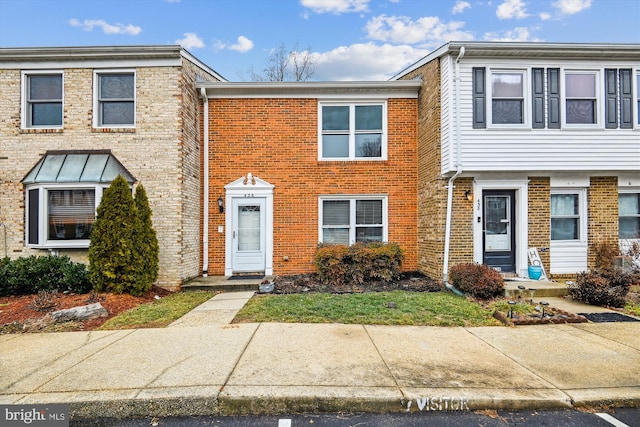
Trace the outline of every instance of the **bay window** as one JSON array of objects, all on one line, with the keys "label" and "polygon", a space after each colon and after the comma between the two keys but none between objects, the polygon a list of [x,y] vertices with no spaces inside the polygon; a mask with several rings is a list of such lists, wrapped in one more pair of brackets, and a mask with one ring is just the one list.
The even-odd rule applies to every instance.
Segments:
[{"label": "bay window", "polygon": [[91,230],[95,221],[96,211],[100,203],[103,192],[118,175],[122,175],[131,186],[135,181],[133,177],[108,150],[78,151],[48,151],[21,182],[25,185],[26,233],[26,240],[29,246],[44,248],[88,248]]},{"label": "bay window", "polygon": [[319,159],[353,160],[358,159],[386,159],[386,103],[364,103],[360,104],[350,103],[322,103],[319,109],[320,142],[319,153]]},{"label": "bay window", "polygon": [[352,198],[346,197],[331,197],[321,198],[319,203],[320,233],[319,240],[323,243],[348,245],[357,242],[387,242],[387,206],[386,197],[371,197],[361,196]]}]

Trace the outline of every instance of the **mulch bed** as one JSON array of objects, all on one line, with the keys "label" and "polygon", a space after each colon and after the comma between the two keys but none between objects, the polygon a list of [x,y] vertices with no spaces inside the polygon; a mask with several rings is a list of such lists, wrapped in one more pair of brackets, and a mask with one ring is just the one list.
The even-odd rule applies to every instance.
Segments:
[{"label": "mulch bed", "polygon": [[607,312],[603,313],[578,313],[594,323],[617,322],[640,322],[640,319],[639,319],[618,313]]},{"label": "mulch bed", "polygon": [[[156,296],[165,296],[172,293],[164,289],[154,286],[150,291],[138,297],[127,294],[99,293],[72,294],[57,292],[48,293],[44,295],[29,295],[0,297],[0,334],[31,332],[88,331],[96,329],[108,320],[124,311],[134,308],[140,305],[154,301]],[[97,318],[84,321],[51,322],[46,318],[48,313],[58,310],[91,304],[99,302],[109,312],[108,317]]]},{"label": "mulch bed", "polygon": [[278,294],[289,294],[314,292],[337,293],[352,293],[375,292],[401,290],[419,292],[437,292],[445,290],[438,282],[418,272],[407,272],[401,274],[400,279],[390,282],[374,281],[365,283],[361,286],[328,286],[321,282],[316,273],[284,276],[278,276],[274,278],[273,283],[274,287],[271,293]]}]

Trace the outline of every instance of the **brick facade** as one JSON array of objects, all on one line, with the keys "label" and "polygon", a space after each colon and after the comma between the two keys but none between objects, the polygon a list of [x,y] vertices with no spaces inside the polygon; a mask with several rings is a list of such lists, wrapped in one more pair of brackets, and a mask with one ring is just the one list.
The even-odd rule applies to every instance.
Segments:
[{"label": "brick facade", "polygon": [[[26,247],[24,226],[25,216],[24,190],[21,181],[47,150],[86,150],[109,149],[112,153],[146,189],[153,215],[152,220],[159,240],[160,252],[160,269],[157,285],[176,290],[184,280],[199,274],[199,253],[200,147],[198,94],[194,86],[197,74],[202,78],[215,79],[207,71],[182,58],[182,66],[165,66],[123,67],[135,71],[136,89],[136,128],[98,129],[93,127],[94,72],[102,69],[94,65],[90,67],[54,68],[63,72],[64,92],[63,128],[50,130],[21,129],[21,69],[0,69],[0,134],[2,138],[0,149],[0,221],[7,226],[7,246],[10,257],[47,254],[47,250]],[[59,249],[59,254],[70,256],[73,260],[86,262],[87,249]],[[108,69],[114,69],[112,61]]]},{"label": "brick facade", "polygon": [[548,273],[550,270],[550,198],[550,179],[547,177],[530,177],[528,188],[528,246],[537,248],[543,265]]},{"label": "brick facade", "polygon": [[618,209],[618,181],[617,177],[591,177],[588,192],[588,239],[589,243],[588,256],[588,268],[595,268],[596,251],[599,244],[606,242],[617,244],[619,232]]},{"label": "brick facade", "polygon": [[225,233],[218,233],[218,227],[225,225],[225,213],[218,213],[217,198],[226,196],[224,186],[248,173],[274,185],[273,252],[273,274],[293,274],[313,271],[313,255],[319,240],[318,197],[322,195],[388,195],[388,227],[389,241],[399,244],[407,251],[403,269],[413,270],[417,269],[416,226],[416,192],[417,170],[416,135],[417,99],[389,99],[388,104],[388,161],[318,161],[318,100],[313,98],[225,98],[209,100],[209,156],[210,166],[209,195],[210,199],[209,234],[209,275],[223,275],[225,262]]}]

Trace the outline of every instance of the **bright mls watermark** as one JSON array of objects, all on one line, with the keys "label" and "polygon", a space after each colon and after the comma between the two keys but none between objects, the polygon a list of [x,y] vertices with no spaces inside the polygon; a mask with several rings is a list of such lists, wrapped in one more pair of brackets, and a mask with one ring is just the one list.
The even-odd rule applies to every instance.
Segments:
[{"label": "bright mls watermark", "polygon": [[24,405],[0,405],[0,425],[9,427],[14,426],[58,427],[69,427],[69,404],[44,404],[32,405],[26,404]]}]

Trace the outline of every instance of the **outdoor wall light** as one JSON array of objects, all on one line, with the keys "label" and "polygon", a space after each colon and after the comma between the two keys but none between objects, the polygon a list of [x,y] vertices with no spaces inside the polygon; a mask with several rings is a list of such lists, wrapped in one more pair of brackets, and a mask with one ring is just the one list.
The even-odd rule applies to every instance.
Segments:
[{"label": "outdoor wall light", "polygon": [[469,201],[473,201],[473,194],[472,190],[466,190],[464,194],[465,198]]},{"label": "outdoor wall light", "polygon": [[221,197],[220,196],[217,200],[218,205],[220,214],[221,213],[224,213],[224,209],[223,198]]}]

